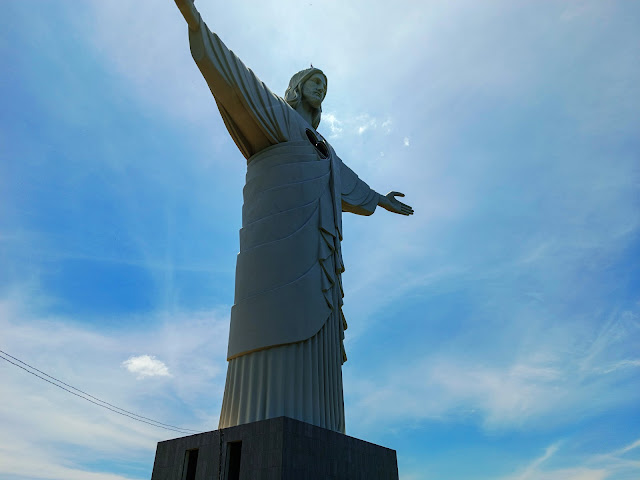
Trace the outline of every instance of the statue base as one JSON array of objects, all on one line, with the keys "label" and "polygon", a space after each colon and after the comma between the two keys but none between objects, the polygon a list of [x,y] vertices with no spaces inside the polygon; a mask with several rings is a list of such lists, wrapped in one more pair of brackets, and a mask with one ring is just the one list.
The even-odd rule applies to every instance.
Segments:
[{"label": "statue base", "polygon": [[352,480],[363,479],[398,480],[396,451],[339,433],[286,417],[279,417],[271,419],[165,441],[158,443],[151,480],[327,480]]}]

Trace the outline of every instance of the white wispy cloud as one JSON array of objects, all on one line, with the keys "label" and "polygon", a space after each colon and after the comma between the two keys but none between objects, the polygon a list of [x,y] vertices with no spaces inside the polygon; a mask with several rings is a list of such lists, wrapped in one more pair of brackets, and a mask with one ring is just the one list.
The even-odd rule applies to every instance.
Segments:
[{"label": "white wispy cloud", "polygon": [[380,131],[386,135],[390,134],[393,130],[393,119],[389,117],[383,120],[381,120],[367,113],[355,116],[350,122],[356,126],[355,130],[359,136],[367,131],[372,130],[376,130]]},{"label": "white wispy cloud", "polygon": [[619,456],[624,454],[630,451],[640,448],[640,439],[639,439],[625,446],[617,451],[613,452],[613,455]]},{"label": "white wispy cloud", "polygon": [[161,361],[156,359],[155,356],[145,355],[131,357],[122,363],[122,364],[128,371],[137,375],[137,378],[141,379],[146,377],[163,376],[171,376],[168,367]]},{"label": "white wispy cloud", "polygon": [[[592,454],[573,455],[570,462],[558,458],[561,449],[571,447],[571,441],[563,440],[548,446],[543,454],[522,467],[516,473],[500,478],[505,480],[594,480],[635,478],[640,465],[640,461],[632,461],[624,460],[621,455],[640,446],[640,440],[618,450],[604,453]],[[566,464],[561,466],[557,463]]]},{"label": "white wispy cloud", "polygon": [[640,367],[640,360],[623,360],[607,366],[599,367],[604,373],[610,373],[620,369],[635,368]]},{"label": "white wispy cloud", "polygon": [[546,448],[544,453],[538,458],[531,462],[516,478],[518,480],[530,480],[537,477],[533,477],[537,472],[540,466],[548,460],[557,452],[559,446],[557,443],[551,445]]},{"label": "white wispy cloud", "polygon": [[332,113],[322,114],[322,122],[323,126],[328,126],[330,130],[330,136],[333,138],[337,138],[342,134],[343,130],[342,126],[342,122],[336,118],[335,114]]},{"label": "white wispy cloud", "polygon": [[[76,480],[132,480],[134,477],[91,471],[80,468],[67,467],[59,463],[58,459],[51,457],[46,458],[39,457],[35,462],[33,455],[32,444],[21,444],[26,449],[13,448],[0,451],[0,461],[3,473],[7,480],[29,478],[27,479]],[[41,450],[36,450],[37,454],[42,454]]]},{"label": "white wispy cloud", "polygon": [[403,141],[403,145],[406,147],[409,147],[410,146],[410,142],[409,137],[404,137]]},{"label": "white wispy cloud", "polygon": [[357,124],[357,128],[356,130],[359,135],[361,135],[368,130],[377,128],[378,123],[377,119],[367,114],[363,114],[356,118],[355,120]]},{"label": "white wispy cloud", "polygon": [[610,472],[602,469],[593,469],[581,467],[576,467],[574,468],[570,468],[547,470],[532,469],[523,474],[520,474],[514,477],[509,477],[509,480],[603,480],[610,477]]},{"label": "white wispy cloud", "polygon": [[[640,394],[631,387],[630,379],[635,378],[635,372],[626,370],[603,374],[597,367],[609,358],[631,353],[626,345],[628,338],[640,338],[640,328],[627,320],[623,312],[615,317],[618,328],[626,330],[627,339],[618,337],[615,328],[603,333],[597,330],[582,331],[575,325],[568,325],[561,329],[555,328],[553,338],[546,338],[545,327],[535,334],[529,329],[530,346],[523,345],[515,329],[505,336],[506,344],[521,344],[520,349],[504,348],[501,354],[504,358],[501,364],[487,364],[482,348],[468,349],[464,356],[452,356],[443,352],[431,354],[405,363],[397,370],[386,367],[373,378],[361,372],[348,371],[346,383],[351,399],[349,413],[365,424],[370,421],[406,424],[419,419],[452,418],[476,419],[488,430],[520,430],[524,428],[539,428],[543,425],[559,425],[586,416],[591,416],[621,405],[630,405],[640,400]],[[578,335],[589,339],[587,344],[570,349],[566,348]],[[602,335],[608,336],[607,347],[601,349]],[[585,369],[585,361],[588,357],[591,367]]]}]

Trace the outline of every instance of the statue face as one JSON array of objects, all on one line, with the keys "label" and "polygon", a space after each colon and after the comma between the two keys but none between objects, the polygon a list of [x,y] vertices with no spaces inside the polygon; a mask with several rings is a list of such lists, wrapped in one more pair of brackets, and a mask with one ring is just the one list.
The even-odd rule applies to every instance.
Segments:
[{"label": "statue face", "polygon": [[308,103],[314,108],[319,108],[326,94],[326,84],[324,76],[319,73],[315,73],[309,78],[305,82],[302,87],[302,100]]}]

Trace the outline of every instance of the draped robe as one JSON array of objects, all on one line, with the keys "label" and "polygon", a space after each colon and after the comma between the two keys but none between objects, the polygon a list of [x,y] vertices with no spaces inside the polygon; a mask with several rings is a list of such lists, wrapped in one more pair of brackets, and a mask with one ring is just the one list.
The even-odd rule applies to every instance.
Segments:
[{"label": "draped robe", "polygon": [[[341,368],[346,358],[343,343],[346,321],[343,316],[341,274],[344,270],[340,246],[342,238],[342,210],[369,216],[375,210],[379,195],[342,162],[330,145],[284,100],[271,92],[200,19],[200,29],[189,33],[192,54],[214,97],[229,133],[248,162],[236,272],[235,303],[232,308],[227,359],[228,368],[219,429],[283,415],[339,432],[345,431]],[[323,152],[315,146],[318,142],[326,144]]]}]

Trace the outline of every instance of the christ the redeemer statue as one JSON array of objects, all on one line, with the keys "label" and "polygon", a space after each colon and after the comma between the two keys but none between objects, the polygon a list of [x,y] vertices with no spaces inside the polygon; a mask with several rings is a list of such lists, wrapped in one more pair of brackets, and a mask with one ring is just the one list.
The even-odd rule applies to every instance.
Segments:
[{"label": "christ the redeemer statue", "polygon": [[322,102],[326,94],[327,78],[321,70],[313,67],[299,72],[292,77],[283,99],[270,91],[206,25],[191,0],[175,0],[188,25],[191,53],[214,97],[228,131],[247,161],[247,169],[235,288],[235,303],[232,308],[227,359],[228,367],[219,428],[285,416],[343,433],[345,428],[341,367],[346,359],[343,340],[347,324],[342,313],[341,274],[344,270],[341,252],[342,228],[341,216],[343,211],[370,216],[378,205],[393,213],[412,215],[412,208],[395,199],[402,193],[378,194],[345,165],[328,142],[316,130],[320,122]]}]

